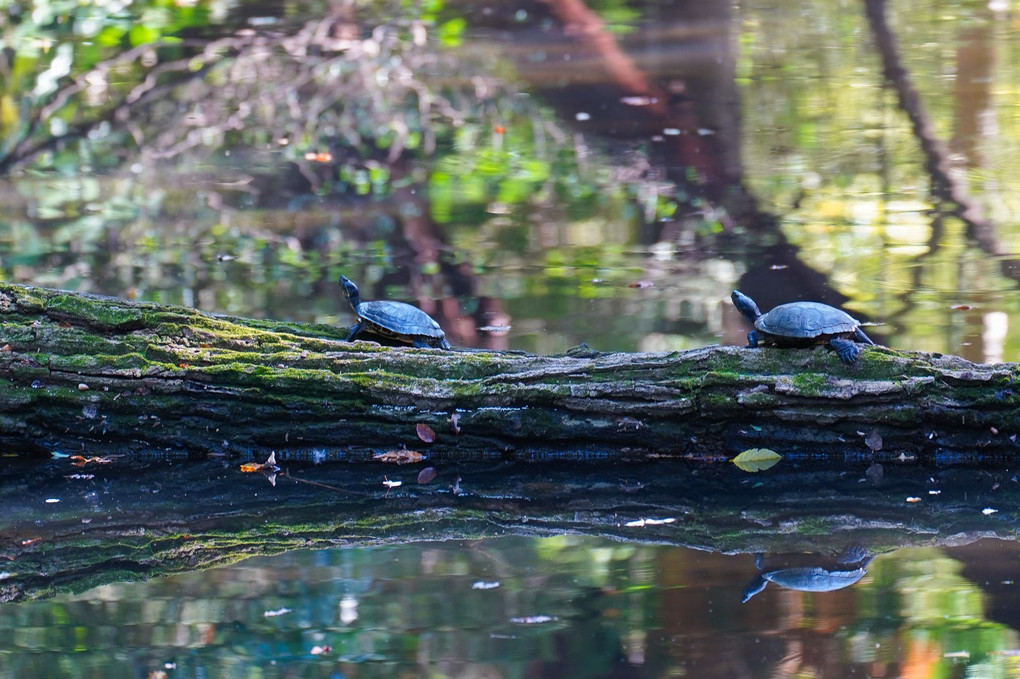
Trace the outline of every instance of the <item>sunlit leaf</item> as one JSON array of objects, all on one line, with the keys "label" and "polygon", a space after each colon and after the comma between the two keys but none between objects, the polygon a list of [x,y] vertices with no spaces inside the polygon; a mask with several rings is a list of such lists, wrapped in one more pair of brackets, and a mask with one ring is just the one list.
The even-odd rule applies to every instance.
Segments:
[{"label": "sunlit leaf", "polygon": [[458,17],[445,22],[439,26],[438,33],[439,42],[446,47],[456,47],[462,42],[464,33],[467,23],[465,19]]},{"label": "sunlit leaf", "polygon": [[160,33],[157,29],[141,24],[136,24],[129,30],[129,40],[133,46],[137,46],[154,42],[159,39]]},{"label": "sunlit leaf", "polygon": [[737,467],[746,472],[757,472],[769,469],[781,460],[781,455],[769,449],[760,449],[756,448],[746,450],[735,457],[732,461]]}]

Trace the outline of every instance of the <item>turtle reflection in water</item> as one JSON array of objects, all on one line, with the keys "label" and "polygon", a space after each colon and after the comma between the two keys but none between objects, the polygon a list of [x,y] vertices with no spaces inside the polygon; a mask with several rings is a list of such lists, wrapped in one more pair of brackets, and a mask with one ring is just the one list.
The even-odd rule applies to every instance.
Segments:
[{"label": "turtle reflection in water", "polygon": [[763,555],[756,556],[755,565],[761,572],[749,582],[743,593],[742,601],[746,602],[765,588],[768,583],[772,582],[784,588],[808,592],[829,592],[849,587],[863,578],[871,561],[874,557],[857,548],[849,548],[837,559],[839,566],[830,569],[819,566],[811,566],[765,569]]},{"label": "turtle reflection in water", "polygon": [[347,341],[354,341],[362,331],[422,348],[429,347],[447,349],[452,349],[439,323],[426,313],[418,308],[406,303],[386,300],[365,302],[361,300],[358,286],[346,277],[341,275],[340,283],[344,295],[358,317],[358,322],[352,329]]},{"label": "turtle reflection in water", "polygon": [[817,302],[796,302],[779,305],[763,315],[752,298],[735,289],[730,298],[740,313],[752,323],[755,329],[748,334],[748,347],[755,348],[762,344],[784,347],[805,347],[817,344],[828,344],[846,365],[853,364],[862,351],[858,343],[875,345],[873,341],[861,330],[859,321],[840,309]]}]

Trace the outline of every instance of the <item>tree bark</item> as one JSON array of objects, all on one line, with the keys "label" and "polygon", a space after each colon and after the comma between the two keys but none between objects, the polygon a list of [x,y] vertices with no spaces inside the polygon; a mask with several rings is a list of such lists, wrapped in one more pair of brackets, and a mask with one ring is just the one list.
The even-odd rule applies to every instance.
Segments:
[{"label": "tree bark", "polygon": [[[844,366],[828,349],[750,349],[714,346],[689,351],[655,354],[577,352],[552,357],[510,352],[456,351],[382,347],[372,342],[345,343],[347,329],[216,316],[189,309],[0,283],[0,438],[11,452],[101,455],[201,457],[228,454],[289,459],[360,461],[405,446],[436,460],[531,459],[590,459],[637,460],[666,457],[729,456],[748,448],[770,447],[787,459],[857,456],[879,459],[913,456],[937,460],[1012,458],[1020,451],[1016,439],[1020,421],[1020,371],[1016,364],[980,365],[955,357],[868,347],[854,366]],[[418,440],[418,424],[427,424],[436,434],[434,444]]]}]

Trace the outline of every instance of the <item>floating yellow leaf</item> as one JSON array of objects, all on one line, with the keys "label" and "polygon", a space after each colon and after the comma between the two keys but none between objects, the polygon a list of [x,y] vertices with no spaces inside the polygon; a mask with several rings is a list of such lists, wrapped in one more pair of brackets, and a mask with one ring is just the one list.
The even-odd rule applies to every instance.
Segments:
[{"label": "floating yellow leaf", "polygon": [[776,464],[782,458],[779,454],[772,450],[768,449],[756,449],[747,449],[735,457],[732,461],[737,467],[746,472],[757,472],[767,470]]}]

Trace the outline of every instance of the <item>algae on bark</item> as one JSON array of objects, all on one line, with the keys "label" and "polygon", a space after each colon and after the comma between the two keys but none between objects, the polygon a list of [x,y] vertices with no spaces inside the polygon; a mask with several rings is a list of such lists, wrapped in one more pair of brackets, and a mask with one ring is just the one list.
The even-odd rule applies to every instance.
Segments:
[{"label": "algae on bark", "polygon": [[[275,450],[279,459],[369,460],[373,453],[409,445],[436,459],[645,459],[666,456],[735,454],[749,447],[768,447],[786,456],[837,456],[868,452],[862,436],[875,431],[885,442],[878,457],[909,455],[982,458],[1017,455],[1020,414],[1020,370],[1016,364],[976,365],[956,357],[870,348],[850,367],[826,350],[754,350],[718,346],[673,353],[538,356],[520,353],[383,347],[371,342],[345,342],[345,328],[215,316],[189,309],[0,283],[0,438],[14,451],[200,457],[223,454],[266,456]],[[426,423],[440,435],[427,448],[414,436],[417,423]],[[456,413],[460,432],[455,435],[450,420]]]}]

